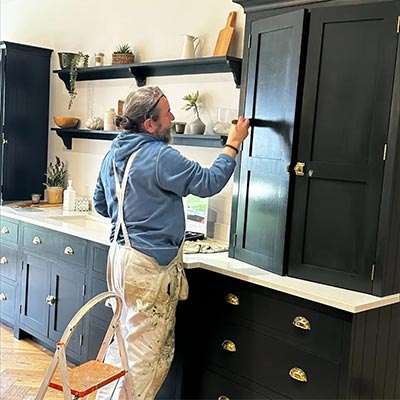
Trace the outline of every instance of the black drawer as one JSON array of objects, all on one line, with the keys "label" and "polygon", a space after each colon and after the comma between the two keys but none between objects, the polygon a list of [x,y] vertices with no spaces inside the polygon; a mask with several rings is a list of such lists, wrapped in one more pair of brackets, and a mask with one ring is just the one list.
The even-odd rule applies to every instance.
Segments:
[{"label": "black drawer", "polygon": [[323,355],[331,359],[340,360],[342,351],[342,338],[345,321],[340,318],[284,300],[274,291],[253,285],[249,289],[249,284],[229,278],[224,277],[217,285],[216,292],[216,305],[221,311],[220,317],[228,322],[241,323],[251,329],[259,330],[273,336],[295,343],[308,351]]},{"label": "black drawer", "polygon": [[242,386],[230,379],[228,379],[210,370],[204,370],[199,377],[199,386],[196,393],[189,398],[198,399],[232,400],[239,399],[270,399],[243,386]]},{"label": "black drawer", "polygon": [[17,244],[18,244],[18,232],[19,226],[18,222],[11,221],[7,219],[1,218],[1,222],[0,235],[1,241]]},{"label": "black drawer", "polygon": [[17,257],[18,253],[17,250],[3,245],[1,245],[0,252],[0,276],[7,278],[13,281],[16,281],[17,273]]},{"label": "black drawer", "polygon": [[15,286],[1,280],[0,281],[0,312],[1,318],[11,323],[12,325],[16,313],[15,310],[15,298],[16,290]]},{"label": "black drawer", "polygon": [[[218,366],[289,397],[297,399],[333,399],[337,397],[337,388],[339,377],[339,364],[319,357],[310,353],[303,351],[298,347],[287,342],[237,325],[223,323],[215,329],[215,335],[210,335],[209,342],[204,344],[207,349],[207,359]],[[299,381],[288,375],[293,368],[298,368],[305,372],[307,382]],[[301,377],[301,372],[292,371],[293,376]],[[226,349],[222,348],[224,343]]]},{"label": "black drawer", "polygon": [[80,239],[69,235],[65,235],[51,230],[46,230],[30,226],[23,226],[23,244],[24,248],[29,250],[38,255],[44,256],[47,254],[51,254],[68,263],[84,266],[86,262],[87,243],[84,239]]}]

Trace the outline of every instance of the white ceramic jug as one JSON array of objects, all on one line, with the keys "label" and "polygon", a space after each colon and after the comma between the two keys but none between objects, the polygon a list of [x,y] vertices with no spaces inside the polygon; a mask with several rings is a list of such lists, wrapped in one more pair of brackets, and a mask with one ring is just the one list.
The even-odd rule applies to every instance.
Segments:
[{"label": "white ceramic jug", "polygon": [[188,35],[184,34],[186,35],[183,35],[184,41],[182,52],[180,57],[184,59],[189,58],[194,58],[195,56],[195,52],[199,44],[199,38],[194,36]]}]

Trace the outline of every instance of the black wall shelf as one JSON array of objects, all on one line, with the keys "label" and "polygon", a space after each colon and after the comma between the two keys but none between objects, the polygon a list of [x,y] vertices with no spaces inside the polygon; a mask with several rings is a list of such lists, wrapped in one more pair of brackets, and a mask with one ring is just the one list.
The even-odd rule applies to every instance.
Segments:
[{"label": "black wall shelf", "polygon": [[[146,78],[152,76],[165,76],[195,74],[221,73],[228,72],[232,72],[236,87],[240,87],[242,59],[229,56],[222,56],[218,57],[207,57],[161,61],[114,65],[98,67],[81,68],[78,70],[77,81],[100,80],[110,79],[129,78],[134,77],[138,86],[144,86],[146,83]],[[69,89],[69,69],[53,70],[53,72],[58,74],[59,78],[63,81],[68,91]]]},{"label": "black wall shelf", "polygon": [[[52,131],[53,129],[62,140],[67,149],[72,149],[72,139],[85,139],[108,140],[112,140],[117,136],[119,132],[113,131],[90,130],[82,129],[71,129],[51,128]],[[226,138],[225,136],[222,136],[210,134],[201,135],[181,134],[173,134],[173,144],[178,145],[202,147],[206,147],[221,148]]]}]

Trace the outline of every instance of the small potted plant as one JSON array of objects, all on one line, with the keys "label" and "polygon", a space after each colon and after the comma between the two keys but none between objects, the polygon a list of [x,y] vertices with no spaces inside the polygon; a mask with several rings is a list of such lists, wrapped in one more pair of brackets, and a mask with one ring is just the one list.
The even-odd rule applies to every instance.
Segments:
[{"label": "small potted plant", "polygon": [[71,109],[73,102],[77,95],[76,86],[76,82],[78,74],[78,68],[82,67],[87,68],[88,66],[89,54],[84,54],[81,52],[79,52],[73,56],[71,61],[69,75],[69,95],[70,99],[69,102],[68,109]]},{"label": "small potted plant", "polygon": [[44,184],[47,188],[47,197],[48,203],[53,204],[61,204],[63,201],[63,192],[66,186],[67,172],[64,162],[61,162],[60,158],[57,156],[55,157],[56,161],[54,165],[51,161],[45,174],[46,178],[46,182]]},{"label": "small potted plant", "polygon": [[196,118],[193,122],[189,124],[189,129],[190,133],[195,134],[204,134],[205,128],[206,127],[202,120],[200,119],[199,108],[199,90],[194,93],[188,94],[183,97],[183,99],[187,102],[185,106],[184,107],[185,110],[193,110],[195,114]]},{"label": "small potted plant", "polygon": [[129,64],[134,63],[134,55],[131,48],[128,44],[124,43],[117,46],[115,50],[112,55],[112,64]]}]

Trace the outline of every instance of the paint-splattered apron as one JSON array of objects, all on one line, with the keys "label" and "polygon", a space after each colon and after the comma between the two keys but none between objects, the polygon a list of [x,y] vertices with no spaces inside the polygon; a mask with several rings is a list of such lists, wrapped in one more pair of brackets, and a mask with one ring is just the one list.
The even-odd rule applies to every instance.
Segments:
[{"label": "paint-splattered apron", "polygon": [[[168,372],[173,358],[175,345],[174,334],[177,301],[188,298],[188,285],[183,268],[182,255],[183,245],[179,250],[177,255],[168,266],[160,266],[153,257],[148,256],[131,247],[127,230],[123,220],[123,202],[129,171],[136,152],[129,158],[121,185],[114,164],[114,171],[119,210],[114,239],[109,251],[107,273],[108,288],[120,295],[124,300],[121,318],[121,328],[128,354],[129,372],[131,374],[134,392],[128,399],[140,400],[149,400],[154,399]],[[98,391],[96,399],[126,399],[121,381],[117,386],[111,384]],[[107,352],[105,362],[121,366],[116,341],[112,342]],[[120,246],[116,241],[120,228],[123,233],[125,244]]]}]

